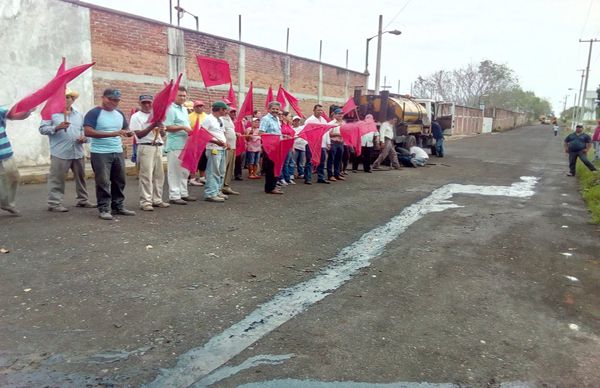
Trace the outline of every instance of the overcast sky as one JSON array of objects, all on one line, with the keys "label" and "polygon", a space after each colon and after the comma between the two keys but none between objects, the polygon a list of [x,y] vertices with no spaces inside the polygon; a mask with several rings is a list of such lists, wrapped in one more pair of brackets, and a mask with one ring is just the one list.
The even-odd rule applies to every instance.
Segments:
[{"label": "overcast sky", "polygon": [[[290,28],[289,53],[307,58],[318,59],[319,41],[323,40],[322,62],[344,67],[346,63],[346,49],[349,49],[349,69],[363,71],[365,66],[365,39],[377,34],[378,15],[382,14],[384,30],[401,29],[402,36],[387,34],[383,36],[381,84],[385,75],[392,91],[397,92],[399,80],[401,93],[408,93],[412,82],[420,75],[425,76],[439,69],[450,70],[486,59],[505,64],[513,69],[523,88],[549,100],[558,114],[562,110],[564,97],[569,94],[567,107],[573,104],[573,93],[579,91],[581,75],[577,70],[586,67],[589,43],[578,43],[579,39],[600,38],[600,0],[510,0],[496,1],[474,0],[372,0],[368,1],[348,0],[304,0],[269,2],[254,0],[225,0],[221,2],[192,0],[180,0],[181,6],[189,12],[200,16],[200,31],[234,39],[238,39],[238,15],[242,14],[242,41],[285,52],[286,28]],[[165,22],[169,22],[169,0],[87,0],[88,2]],[[595,90],[600,82],[600,42],[594,44],[587,90]],[[371,74],[371,88],[374,84],[377,39],[372,39],[370,46],[369,70]],[[195,19],[186,14],[181,21],[182,26],[195,29]],[[176,12],[173,16],[176,25]]]}]

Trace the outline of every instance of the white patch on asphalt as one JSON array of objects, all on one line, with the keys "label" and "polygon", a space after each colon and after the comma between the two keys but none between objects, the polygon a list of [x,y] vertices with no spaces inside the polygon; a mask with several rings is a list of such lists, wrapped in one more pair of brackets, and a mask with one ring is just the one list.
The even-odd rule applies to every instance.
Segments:
[{"label": "white patch on asphalt", "polygon": [[562,225],[561,228],[566,229],[570,227],[567,225]]},{"label": "white patch on asphalt", "polygon": [[564,276],[569,280],[573,282],[579,282],[579,279],[575,277],[567,275]]},{"label": "white patch on asphalt", "polygon": [[428,214],[461,207],[449,200],[456,194],[466,194],[492,196],[505,196],[517,198],[528,198],[534,195],[534,187],[538,179],[534,177],[521,177],[521,181],[508,186],[485,186],[454,184],[448,184],[433,191],[429,196],[406,208],[387,223],[364,234],[355,242],[344,248],[332,259],[330,264],[319,272],[315,277],[299,284],[283,289],[269,301],[261,305],[244,318],[210,339],[204,346],[192,349],[178,357],[177,363],[173,368],[161,370],[155,380],[146,386],[152,387],[188,387],[224,364],[255,342],[278,327],[306,310],[310,306],[326,297],[348,281],[363,268],[370,266],[372,260],[382,254],[386,246],[400,236],[408,227]]},{"label": "white patch on asphalt", "polygon": [[579,331],[579,326],[577,324],[571,323],[567,326],[572,330],[577,331]]},{"label": "white patch on asphalt", "polygon": [[566,257],[570,257],[574,255],[572,253],[564,252],[560,254],[564,256]]}]

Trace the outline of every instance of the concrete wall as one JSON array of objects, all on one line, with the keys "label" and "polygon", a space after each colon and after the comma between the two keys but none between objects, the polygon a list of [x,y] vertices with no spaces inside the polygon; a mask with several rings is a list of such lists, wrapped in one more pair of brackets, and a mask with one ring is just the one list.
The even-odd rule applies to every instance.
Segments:
[{"label": "concrete wall", "polygon": [[[0,5],[0,25],[2,29],[2,42],[3,46],[2,61],[0,68],[0,105],[12,106],[17,100],[24,97],[43,85],[54,76],[63,56],[67,58],[67,67],[91,62],[89,9],[58,1],[22,0],[1,0]],[[8,121],[7,132],[14,149],[16,161],[20,165],[46,164],[49,160],[49,150],[47,137],[40,135],[38,129],[41,118],[38,110],[26,121]],[[68,86],[80,92],[80,97],[74,105],[84,111],[92,107],[92,71],[89,70]]]}]

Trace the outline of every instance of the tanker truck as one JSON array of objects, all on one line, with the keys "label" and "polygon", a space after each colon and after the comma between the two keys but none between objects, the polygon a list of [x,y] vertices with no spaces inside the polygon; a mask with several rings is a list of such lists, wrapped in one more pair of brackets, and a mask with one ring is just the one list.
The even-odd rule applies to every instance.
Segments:
[{"label": "tanker truck", "polygon": [[435,153],[434,141],[431,132],[431,121],[435,119],[441,125],[445,135],[451,135],[454,127],[454,103],[438,102],[428,99],[417,99],[404,95],[391,94],[387,91],[383,91],[378,95],[362,95],[360,89],[355,89],[354,100],[361,120],[368,114],[373,115],[374,120],[380,124],[396,116],[397,122],[395,129],[395,141],[397,145],[403,146],[409,136],[414,136],[419,146],[424,148],[431,147],[431,153]]}]

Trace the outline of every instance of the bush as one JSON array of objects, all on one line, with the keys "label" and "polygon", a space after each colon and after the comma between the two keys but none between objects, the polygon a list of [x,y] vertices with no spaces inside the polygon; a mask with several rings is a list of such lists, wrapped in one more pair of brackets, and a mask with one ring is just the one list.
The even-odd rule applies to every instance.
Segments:
[{"label": "bush", "polygon": [[[600,173],[591,171],[578,160],[576,168],[579,179],[582,197],[583,197],[591,214],[591,223],[596,224],[600,224]],[[600,161],[594,161],[594,165],[600,170]],[[589,160],[593,159],[593,148],[588,155]]]}]

